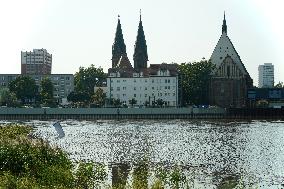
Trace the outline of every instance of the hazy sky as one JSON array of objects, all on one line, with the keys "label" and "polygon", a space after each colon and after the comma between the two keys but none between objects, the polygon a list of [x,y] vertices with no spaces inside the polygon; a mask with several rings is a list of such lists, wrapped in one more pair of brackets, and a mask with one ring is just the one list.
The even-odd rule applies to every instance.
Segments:
[{"label": "hazy sky", "polygon": [[0,38],[1,66],[0,73],[20,73],[20,51],[31,51],[35,48],[44,48],[53,54],[53,66],[52,73],[75,73],[81,65],[86,67],[93,63],[96,67],[102,67],[106,71],[111,65],[111,51],[117,23],[117,15],[121,15],[121,23],[129,59],[133,62],[133,54],[139,19],[139,9],[142,9],[142,19],[147,42],[149,58],[149,64],[155,64],[165,62],[169,63],[174,62],[180,63],[199,60],[203,57],[209,59],[220,36],[224,9],[226,13],[228,34],[248,71],[256,84],[258,79],[257,74],[258,64],[273,63],[275,67],[275,82],[284,81],[284,10],[284,1],[279,0],[174,0],[70,0],[0,0]]}]

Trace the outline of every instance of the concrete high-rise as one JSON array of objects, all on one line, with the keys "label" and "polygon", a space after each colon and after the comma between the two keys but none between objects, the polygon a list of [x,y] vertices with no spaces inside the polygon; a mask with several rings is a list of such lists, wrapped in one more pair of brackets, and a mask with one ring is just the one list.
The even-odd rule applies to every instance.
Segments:
[{"label": "concrete high-rise", "polygon": [[259,65],[258,70],[258,87],[261,88],[270,88],[274,87],[274,65],[271,64],[273,63],[264,63],[264,65]]},{"label": "concrete high-rise", "polygon": [[21,74],[36,75],[40,75],[51,74],[52,64],[52,54],[49,54],[46,49],[33,49],[33,51],[31,52],[21,52]]}]

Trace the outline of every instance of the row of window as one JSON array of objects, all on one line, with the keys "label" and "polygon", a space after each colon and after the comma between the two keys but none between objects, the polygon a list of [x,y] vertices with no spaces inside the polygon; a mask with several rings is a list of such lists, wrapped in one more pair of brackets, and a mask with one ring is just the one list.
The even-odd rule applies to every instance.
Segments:
[{"label": "row of window", "polygon": [[[169,96],[167,97],[172,96],[173,96],[177,95],[174,93],[173,92],[171,96],[171,93],[163,93],[165,94],[161,93],[158,93],[158,97]],[[143,94],[137,95],[138,94],[133,94],[134,99],[135,98],[139,96],[140,97],[144,97],[142,96],[147,97],[148,97],[150,96],[148,94],[144,94],[143,96]],[[152,92],[152,96],[149,97],[152,97],[152,98],[155,97],[155,94],[153,93]],[[116,97],[119,98],[120,98],[120,94],[116,94]],[[122,97],[126,97],[127,95],[126,94],[122,94]],[[112,97],[115,95],[111,94],[111,98]]]},{"label": "row of window", "polygon": [[[166,90],[170,90],[171,88],[171,86],[165,86],[164,89]],[[116,91],[120,91],[121,87],[116,87]],[[156,90],[162,90],[162,89],[161,85],[160,87],[157,87]],[[127,88],[126,87],[122,87],[122,90],[126,90]],[[133,90],[136,91],[137,89],[137,87],[133,87]],[[114,90],[112,86],[110,89],[112,92]],[[148,87],[144,87],[144,90],[148,90]],[[172,86],[172,89],[175,89],[175,86]],[[152,87],[152,90],[155,90],[155,87]],[[142,87],[140,87],[140,90],[142,90]],[[150,87],[149,88],[150,90]]]},{"label": "row of window", "polygon": [[[165,83],[171,83],[171,80],[169,79],[164,79],[164,84]],[[161,79],[156,79],[156,83],[161,83],[163,80]],[[155,83],[155,79],[150,80],[153,82],[151,83]],[[121,81],[121,80],[116,80],[117,83],[120,83]],[[132,81],[135,83],[138,81],[135,79]],[[148,79],[145,79],[144,82],[147,83],[148,81]],[[128,81],[124,79],[124,81],[123,79],[122,82],[126,82]],[[175,83],[175,79],[173,79],[172,82]],[[111,84],[112,83],[115,81],[111,80]],[[142,78],[140,81],[141,82],[143,82]]]}]

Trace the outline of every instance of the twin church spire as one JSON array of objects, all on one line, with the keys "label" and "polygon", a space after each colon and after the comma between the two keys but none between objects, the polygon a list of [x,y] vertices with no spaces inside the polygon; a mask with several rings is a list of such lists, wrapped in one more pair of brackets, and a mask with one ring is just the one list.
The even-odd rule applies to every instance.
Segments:
[{"label": "twin church spire", "polygon": [[121,26],[120,20],[120,16],[118,14],[118,21],[115,36],[114,42],[112,48],[112,68],[118,67],[117,66],[117,65],[122,55],[123,56],[127,56],[126,49],[126,45],[125,45],[123,36]]},{"label": "twin church spire", "polygon": [[[147,63],[148,59],[147,48],[144,31],[143,28],[141,16],[141,9],[140,11],[140,18],[139,23],[137,36],[134,49],[134,53],[133,57],[134,61],[134,68],[136,71],[140,71],[145,68],[147,68]],[[124,42],[121,26],[120,22],[120,18],[119,16],[118,21],[117,28],[114,43],[112,47],[112,68],[116,68],[120,59],[120,57],[125,56],[127,56],[126,50],[126,46]]]}]

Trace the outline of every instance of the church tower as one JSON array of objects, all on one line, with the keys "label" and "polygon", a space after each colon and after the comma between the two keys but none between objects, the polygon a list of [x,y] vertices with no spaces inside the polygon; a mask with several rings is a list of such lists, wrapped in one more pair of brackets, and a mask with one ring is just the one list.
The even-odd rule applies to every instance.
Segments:
[{"label": "church tower", "polygon": [[137,71],[139,71],[143,69],[147,68],[147,63],[148,59],[147,48],[144,31],[143,28],[141,17],[141,9],[140,12],[140,20],[139,24],[137,38],[136,38],[133,60],[134,58],[134,69]]},{"label": "church tower", "polygon": [[119,61],[122,55],[123,56],[127,56],[126,50],[126,46],[124,42],[121,26],[120,20],[120,16],[118,16],[118,22],[116,31],[115,38],[114,42],[112,46],[112,68],[116,68]]},{"label": "church tower", "polygon": [[209,92],[209,100],[211,105],[216,105],[222,107],[233,107],[237,108],[246,106],[247,94],[247,90],[252,87],[253,82],[240,57],[233,44],[228,36],[227,31],[227,26],[226,21],[225,14],[224,12],[224,16],[222,28],[222,33],[220,38],[212,54],[210,60],[215,67],[216,68],[212,71]]}]

